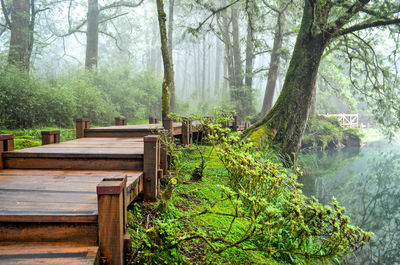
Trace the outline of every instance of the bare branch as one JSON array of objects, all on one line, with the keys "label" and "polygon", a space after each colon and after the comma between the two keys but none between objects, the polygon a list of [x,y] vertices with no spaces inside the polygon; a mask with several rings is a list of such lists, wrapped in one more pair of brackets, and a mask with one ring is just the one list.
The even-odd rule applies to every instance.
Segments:
[{"label": "bare branch", "polygon": [[104,19],[98,22],[98,24],[101,24],[110,20],[113,20],[114,19],[128,14],[128,12],[127,12],[120,14],[110,17]]},{"label": "bare branch", "polygon": [[199,24],[197,28],[193,30],[197,31],[200,30],[205,23],[211,18],[215,15],[227,9],[235,4],[241,0],[235,0],[235,1],[225,6],[219,8],[215,10],[210,10],[213,12],[201,22]]},{"label": "bare branch", "polygon": [[1,5],[2,9],[6,22],[7,28],[11,29],[11,23],[8,13],[7,8],[4,1],[5,0],[1,0]]},{"label": "bare branch", "polygon": [[140,6],[144,1],[145,0],[140,0],[140,2],[135,4],[131,3],[129,2],[131,1],[121,1],[115,2],[109,5],[102,7],[99,8],[99,12],[101,12],[101,11],[113,8],[123,7],[127,7],[134,8]]}]

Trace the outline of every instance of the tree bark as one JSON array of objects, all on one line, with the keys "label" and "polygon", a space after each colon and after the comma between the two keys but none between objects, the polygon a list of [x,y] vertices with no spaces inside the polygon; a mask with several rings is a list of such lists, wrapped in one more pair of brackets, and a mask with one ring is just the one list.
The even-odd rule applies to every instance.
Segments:
[{"label": "tree bark", "polygon": [[92,69],[97,67],[98,61],[98,30],[99,24],[98,17],[99,15],[98,0],[88,0],[87,26],[87,30],[86,37],[87,37],[86,50],[85,67],[88,69]]},{"label": "tree bark", "polygon": [[202,42],[202,68],[201,75],[202,73],[201,80],[201,99],[205,100],[206,88],[206,39],[205,35],[203,35]]},{"label": "tree bark", "polygon": [[248,20],[247,34],[246,49],[246,67],[245,82],[245,86],[249,88],[252,88],[253,76],[253,69],[254,51],[253,34],[253,30],[251,25],[250,18]]},{"label": "tree bark", "polygon": [[173,31],[174,25],[173,27],[174,21],[174,8],[175,0],[169,0],[169,10],[168,31],[168,44],[170,60],[171,64],[171,68],[172,82],[170,90],[170,101],[171,111],[174,112],[176,111],[176,92],[174,76],[174,71],[173,50]]},{"label": "tree bark", "polygon": [[214,96],[216,96],[220,95],[219,91],[220,87],[220,81],[221,57],[221,52],[220,41],[217,36],[216,39],[216,53],[215,66],[215,70],[214,89]]},{"label": "tree bark", "polygon": [[282,12],[278,14],[277,23],[275,29],[273,48],[271,53],[269,70],[268,75],[267,83],[262,107],[261,114],[264,115],[272,108],[274,97],[276,86],[277,78],[278,80],[280,61],[281,55],[281,51],[283,39],[284,21],[283,23],[284,16],[283,18],[284,13]]},{"label": "tree bark", "polygon": [[13,0],[12,4],[11,19],[11,33],[9,50],[8,59],[8,63],[17,67],[22,70],[29,71],[30,65],[30,45],[30,28],[31,8],[31,4],[30,0]]},{"label": "tree bark", "polygon": [[254,43],[253,29],[251,23],[251,19],[249,16],[248,21],[247,33],[246,48],[246,55],[245,78],[245,85],[242,90],[242,94],[240,98],[243,106],[242,111],[242,116],[247,115],[254,114],[255,110],[253,102],[253,87],[252,89],[253,77]]},{"label": "tree bark", "polygon": [[164,69],[164,79],[162,85],[162,119],[166,118],[170,112],[170,91],[172,84],[172,70],[168,48],[168,40],[166,24],[166,14],[164,10],[164,5],[163,0],[156,0],[159,25],[160,33],[161,45],[161,49],[163,61]]},{"label": "tree bark", "polygon": [[320,61],[328,40],[322,34],[318,34],[313,31],[314,16],[312,2],[306,0],[300,29],[286,76],[282,91],[275,105],[267,114],[262,121],[258,122],[249,128],[245,133],[251,137],[254,141],[263,142],[269,139],[271,145],[277,147],[280,152],[288,156],[288,162],[293,163],[297,157],[300,148],[303,135],[308,116],[313,93],[315,86],[316,78]]},{"label": "tree bark", "polygon": [[[234,7],[232,7],[232,13],[231,17],[232,23],[232,48],[233,52],[234,68],[234,87],[237,88],[241,88],[243,85],[242,64],[241,60],[240,41],[239,25],[238,20],[238,9]],[[235,95],[234,99],[237,100],[237,95]]]}]

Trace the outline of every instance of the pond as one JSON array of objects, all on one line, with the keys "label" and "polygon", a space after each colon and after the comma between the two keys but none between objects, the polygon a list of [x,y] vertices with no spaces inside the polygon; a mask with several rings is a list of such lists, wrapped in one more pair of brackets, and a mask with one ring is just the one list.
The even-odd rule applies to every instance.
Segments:
[{"label": "pond", "polygon": [[328,204],[332,201],[332,197],[336,198],[342,206],[346,208],[353,224],[375,234],[373,240],[361,250],[346,257],[346,264],[400,264],[400,142],[388,143],[383,141],[368,143],[360,149],[347,149],[339,151],[308,154],[304,156],[309,169],[300,180],[303,184],[303,192],[308,196],[315,196],[321,203]]}]

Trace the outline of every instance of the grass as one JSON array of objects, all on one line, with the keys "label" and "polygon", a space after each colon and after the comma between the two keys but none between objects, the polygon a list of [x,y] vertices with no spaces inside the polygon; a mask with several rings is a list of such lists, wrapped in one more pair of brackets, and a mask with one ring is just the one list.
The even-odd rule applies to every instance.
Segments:
[{"label": "grass", "polygon": [[41,131],[50,130],[60,130],[60,142],[71,140],[76,138],[76,134],[75,129],[68,129],[49,127],[46,127],[38,129],[29,129],[7,130],[0,130],[0,134],[14,134],[14,146],[15,150],[23,149],[41,145]]},{"label": "grass", "polygon": [[[229,186],[229,179],[226,171],[222,164],[219,160],[215,151],[212,152],[202,181],[195,183],[190,182],[191,177],[190,174],[194,167],[201,163],[201,156],[194,150],[182,152],[185,162],[181,163],[182,168],[181,175],[177,177],[187,184],[181,184],[177,185],[168,210],[170,214],[176,217],[196,213],[208,207],[211,203],[216,201],[221,198],[222,194],[219,188],[222,185]],[[259,252],[251,251],[244,251],[236,248],[232,248],[220,254],[216,254],[202,241],[197,240],[190,242],[185,242],[183,246],[185,256],[189,264],[276,264],[269,258]],[[189,220],[183,218],[180,224],[188,230],[196,231],[203,230],[212,231],[217,234],[224,233],[230,224],[231,218],[218,216],[210,214],[198,216]],[[233,227],[230,237],[238,239],[246,227],[247,220],[238,220]],[[217,204],[215,210],[221,212],[234,211],[229,202]],[[207,154],[211,151],[210,147],[205,147]]]}]

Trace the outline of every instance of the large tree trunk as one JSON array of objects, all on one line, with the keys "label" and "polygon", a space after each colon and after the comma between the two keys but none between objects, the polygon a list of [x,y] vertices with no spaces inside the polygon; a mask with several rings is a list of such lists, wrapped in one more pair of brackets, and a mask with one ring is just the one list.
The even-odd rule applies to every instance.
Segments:
[{"label": "large tree trunk", "polygon": [[11,33],[9,51],[8,59],[8,63],[17,67],[23,70],[29,71],[30,61],[30,27],[31,9],[30,0],[13,0],[12,4],[11,21]]},{"label": "large tree trunk", "polygon": [[281,54],[281,48],[282,48],[284,24],[283,19],[283,12],[278,15],[277,22],[275,30],[275,33],[273,47],[271,54],[267,83],[262,107],[261,114],[264,115],[272,108],[274,97],[276,87],[276,83],[278,78]]},{"label": "large tree trunk", "polygon": [[203,35],[202,44],[202,63],[201,80],[201,99],[203,100],[205,99],[206,89],[206,39],[205,35]]},{"label": "large tree trunk", "polygon": [[245,85],[246,87],[251,89],[252,88],[253,78],[253,69],[254,51],[253,34],[253,30],[250,22],[250,18],[249,17],[248,21],[246,50],[246,68],[245,81]]},{"label": "large tree trunk", "polygon": [[214,91],[214,96],[218,96],[220,95],[219,91],[220,87],[220,81],[221,57],[221,52],[220,41],[217,36],[215,39],[216,41],[216,51],[215,66]]},{"label": "large tree trunk", "polygon": [[253,90],[252,86],[253,80],[253,72],[254,50],[254,41],[253,30],[250,18],[249,16],[248,21],[247,33],[246,48],[246,57],[245,80],[245,85],[242,90],[241,101],[243,107],[242,109],[243,115],[241,116],[253,114],[255,111],[253,100],[252,92]]},{"label": "large tree trunk", "polygon": [[164,79],[162,85],[162,119],[166,118],[170,112],[170,90],[173,82],[172,79],[172,70],[168,48],[168,40],[166,24],[166,13],[165,15],[163,0],[157,0],[157,9],[159,25],[160,33],[161,45],[161,49],[163,61],[164,69]]},{"label": "large tree trunk", "polygon": [[85,67],[88,69],[96,68],[98,63],[98,31],[99,23],[98,19],[99,13],[98,4],[98,0],[88,0],[87,26],[87,31],[86,35],[87,39],[86,48],[86,52]]},{"label": "large tree trunk", "polygon": [[176,111],[176,90],[174,76],[173,45],[173,36],[174,10],[174,6],[175,0],[169,0],[169,11],[168,32],[168,44],[171,66],[172,84],[170,90],[170,99],[171,111],[174,112]]},{"label": "large tree trunk", "polygon": [[[237,8],[232,7],[232,13],[231,17],[232,25],[232,45],[234,69],[234,87],[237,88],[241,88],[243,85],[242,64],[241,58],[240,41],[239,25],[238,20],[238,16],[239,16]],[[236,94],[234,100],[237,100],[237,96]]]},{"label": "large tree trunk", "polygon": [[328,40],[323,38],[322,34],[314,33],[313,26],[314,15],[311,1],[305,1],[305,5],[301,27],[296,42],[283,87],[282,91],[275,105],[262,120],[249,128],[246,132],[255,142],[260,142],[269,141],[269,144],[278,148],[281,153],[287,155],[291,158],[288,162],[294,162],[298,154],[308,116],[313,94],[315,87],[316,78],[320,61]]}]

